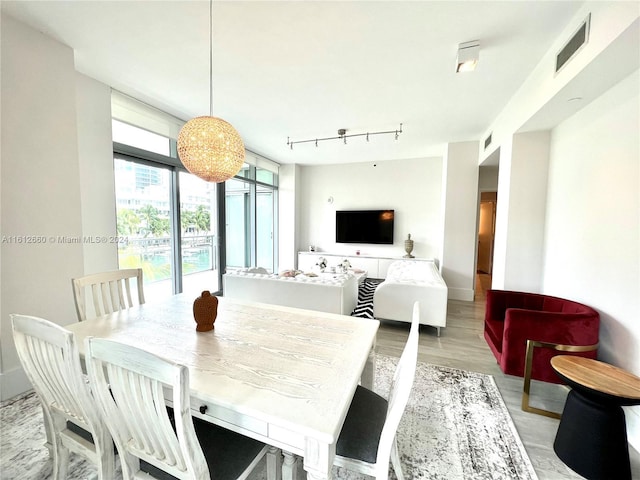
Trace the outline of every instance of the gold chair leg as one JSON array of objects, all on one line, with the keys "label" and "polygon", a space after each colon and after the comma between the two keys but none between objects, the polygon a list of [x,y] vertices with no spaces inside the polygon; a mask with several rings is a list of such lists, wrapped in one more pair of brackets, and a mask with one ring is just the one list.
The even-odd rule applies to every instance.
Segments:
[{"label": "gold chair leg", "polygon": [[527,340],[523,392],[521,408],[524,411],[552,418],[560,419],[562,414],[551,411],[534,407],[530,405],[530,396],[532,368],[534,347],[545,348],[551,348],[558,351],[571,352],[584,352],[594,350],[598,348],[598,344],[583,346],[565,345],[531,340]]}]

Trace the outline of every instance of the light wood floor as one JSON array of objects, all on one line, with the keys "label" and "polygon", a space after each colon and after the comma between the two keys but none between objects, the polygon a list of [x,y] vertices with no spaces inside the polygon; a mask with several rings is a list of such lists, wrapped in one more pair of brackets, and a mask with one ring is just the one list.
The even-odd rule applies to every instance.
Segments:
[{"label": "light wood floor", "polygon": [[[442,330],[441,337],[437,337],[435,327],[421,326],[419,360],[424,362],[484,373],[493,375],[540,480],[578,479],[583,478],[572,471],[557,457],[553,450],[553,443],[559,421],[534,414],[523,412],[520,407],[522,392],[522,378],[506,375],[501,372],[483,337],[483,325],[485,298],[484,293],[491,283],[488,275],[478,275],[475,302],[468,302],[451,300],[448,302],[447,327]],[[376,350],[383,354],[399,356],[408,336],[408,325],[398,322],[385,322],[380,326]],[[564,386],[532,381],[532,404],[549,410],[561,411],[568,391]],[[640,455],[636,450],[630,449],[633,478],[640,479]]]}]

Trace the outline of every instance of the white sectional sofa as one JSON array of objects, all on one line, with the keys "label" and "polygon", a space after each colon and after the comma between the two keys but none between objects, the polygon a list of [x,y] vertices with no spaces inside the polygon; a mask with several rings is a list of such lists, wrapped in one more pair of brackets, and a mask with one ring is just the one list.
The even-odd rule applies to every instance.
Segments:
[{"label": "white sectional sofa", "polygon": [[358,288],[356,277],[346,274],[322,274],[316,277],[312,277],[301,274],[294,277],[280,276],[276,274],[264,274],[240,271],[224,273],[223,278],[223,295],[226,297],[306,309],[346,315],[350,315],[356,306],[357,302]]},{"label": "white sectional sofa", "polygon": [[424,261],[400,260],[392,263],[389,267],[385,281],[378,286],[374,293],[374,317],[378,319],[385,319],[411,322],[414,301],[420,301],[420,324],[435,326],[440,337],[440,328],[446,326],[446,318],[448,289],[437,267],[433,261]]}]

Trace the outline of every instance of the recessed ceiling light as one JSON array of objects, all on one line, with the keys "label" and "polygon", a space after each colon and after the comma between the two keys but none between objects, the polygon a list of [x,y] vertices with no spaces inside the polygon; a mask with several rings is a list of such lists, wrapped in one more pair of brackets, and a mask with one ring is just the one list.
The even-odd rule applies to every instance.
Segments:
[{"label": "recessed ceiling light", "polygon": [[479,58],[479,50],[480,44],[477,40],[459,44],[456,67],[456,73],[474,71],[477,65]]}]

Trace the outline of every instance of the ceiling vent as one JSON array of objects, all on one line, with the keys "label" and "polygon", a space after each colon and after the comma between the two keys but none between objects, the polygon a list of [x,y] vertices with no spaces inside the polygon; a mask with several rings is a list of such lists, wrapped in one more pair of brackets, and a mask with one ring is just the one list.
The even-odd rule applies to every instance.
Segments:
[{"label": "ceiling vent", "polygon": [[557,73],[588,41],[590,25],[590,14],[589,14],[572,37],[559,52],[556,57],[556,63],[555,72]]},{"label": "ceiling vent", "polygon": [[492,133],[490,133],[486,138],[484,141],[484,149],[486,150],[487,147],[491,144],[492,140]]}]

